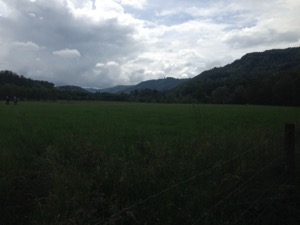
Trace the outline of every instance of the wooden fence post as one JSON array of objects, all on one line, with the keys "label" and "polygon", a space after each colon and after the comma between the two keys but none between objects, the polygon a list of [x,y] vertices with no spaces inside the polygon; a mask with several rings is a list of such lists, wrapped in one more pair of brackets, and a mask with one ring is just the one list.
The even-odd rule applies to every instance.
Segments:
[{"label": "wooden fence post", "polygon": [[295,124],[285,124],[285,165],[286,173],[288,181],[292,183],[294,181],[295,173]]}]

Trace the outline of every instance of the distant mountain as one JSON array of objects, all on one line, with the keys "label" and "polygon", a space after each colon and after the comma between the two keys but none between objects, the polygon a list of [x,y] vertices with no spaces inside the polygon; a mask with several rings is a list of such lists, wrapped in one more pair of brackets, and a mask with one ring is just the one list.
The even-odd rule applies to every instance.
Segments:
[{"label": "distant mountain", "polygon": [[134,87],[134,85],[118,85],[113,87],[101,89],[99,90],[100,92],[113,93],[120,93],[124,92],[124,93],[128,92],[126,90],[130,88]]},{"label": "distant mountain", "polygon": [[87,92],[89,91],[81,87],[77,86],[70,85],[66,85],[64,86],[58,86],[57,89],[68,91],[79,92]]},{"label": "distant mountain", "polygon": [[100,89],[98,88],[89,88],[85,87],[84,89],[91,93],[96,93],[100,91]]},{"label": "distant mountain", "polygon": [[116,93],[129,93],[135,90],[140,90],[147,89],[161,91],[165,91],[170,90],[178,86],[179,85],[184,83],[188,81],[190,79],[179,79],[168,77],[164,79],[150,80],[144,81],[136,85],[131,86],[121,85],[116,86],[111,88],[103,89],[102,88],[101,92]]},{"label": "distant mountain", "polygon": [[295,48],[279,49],[262,52],[251,53],[247,54],[240,59],[226,66],[205,71],[200,74],[176,89],[177,95],[196,100],[200,102],[221,103],[239,103],[262,104],[270,104],[291,105],[300,104],[300,47]]}]

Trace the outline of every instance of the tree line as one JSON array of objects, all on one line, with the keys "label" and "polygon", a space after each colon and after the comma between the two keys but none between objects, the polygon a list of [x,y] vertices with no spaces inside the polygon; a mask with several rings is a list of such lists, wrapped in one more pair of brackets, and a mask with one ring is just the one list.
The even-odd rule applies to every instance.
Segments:
[{"label": "tree line", "polygon": [[171,102],[173,101],[168,94],[155,90],[146,89],[140,90],[134,90],[129,93],[111,93],[99,92],[93,93],[86,90],[82,88],[74,86],[67,86],[57,87],[52,83],[45,81],[39,81],[31,79],[7,70],[2,70],[4,71],[0,71],[0,95],[4,101],[8,95],[12,99],[14,95],[20,100],[88,100],[116,101],[160,102]]},{"label": "tree line", "polygon": [[57,87],[52,83],[45,81],[39,81],[30,79],[23,76],[7,70],[2,70],[4,71],[0,71],[0,95],[3,99],[7,96],[17,96],[21,100],[92,100],[99,96],[94,95],[83,89],[81,90],[75,90]]}]

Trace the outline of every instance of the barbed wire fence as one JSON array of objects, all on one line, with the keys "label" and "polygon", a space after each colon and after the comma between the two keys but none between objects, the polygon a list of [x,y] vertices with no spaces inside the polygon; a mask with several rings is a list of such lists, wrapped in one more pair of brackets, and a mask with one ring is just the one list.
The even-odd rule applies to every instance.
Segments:
[{"label": "barbed wire fence", "polygon": [[[159,198],[175,189],[191,183],[190,185],[199,184],[200,179],[215,173],[219,174],[218,179],[223,183],[229,173],[229,180],[233,181],[227,188],[221,187],[223,190],[218,193],[218,188],[215,188],[217,192],[213,198],[216,202],[199,207],[199,211],[195,210],[193,214],[186,217],[188,219],[185,224],[197,225],[198,224],[208,225],[221,224],[261,224],[262,218],[275,200],[275,196],[281,193],[285,186],[291,187],[295,179],[295,124],[286,124],[284,133],[276,136],[270,137],[261,144],[252,147],[233,156],[229,159],[215,163],[210,167],[203,170],[164,189],[138,201],[105,218],[96,221],[94,225],[119,224],[124,224],[124,218],[129,216],[135,217],[133,211],[144,205],[148,202]],[[231,164],[236,164],[242,172],[244,168],[246,175],[241,174],[230,176],[229,172],[232,167]],[[145,224],[136,220],[134,224]],[[246,164],[253,164],[250,168]],[[183,209],[181,213],[186,213]],[[123,222],[118,223],[119,220]]]}]

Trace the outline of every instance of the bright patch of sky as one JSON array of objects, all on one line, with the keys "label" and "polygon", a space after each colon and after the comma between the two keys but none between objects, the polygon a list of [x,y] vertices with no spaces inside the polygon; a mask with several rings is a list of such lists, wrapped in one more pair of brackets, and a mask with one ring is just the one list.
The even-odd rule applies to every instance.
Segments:
[{"label": "bright patch of sky", "polygon": [[7,69],[31,78],[45,80],[53,82],[57,85],[66,84],[88,87],[97,87],[102,88],[122,84],[134,84],[146,80],[167,77],[183,78],[196,76],[205,70],[227,64],[249,52],[260,51],[276,48],[283,48],[300,46],[300,0],[214,0],[163,0],[113,0],[0,0],[0,70]]}]

